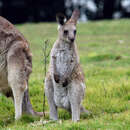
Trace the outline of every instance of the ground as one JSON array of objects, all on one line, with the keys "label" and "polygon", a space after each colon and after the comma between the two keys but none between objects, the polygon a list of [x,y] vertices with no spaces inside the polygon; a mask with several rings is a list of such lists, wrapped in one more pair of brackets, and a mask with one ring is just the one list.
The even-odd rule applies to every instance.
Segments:
[{"label": "ground", "polygon": [[[17,121],[14,120],[14,108],[13,104],[12,99],[8,99],[4,96],[0,94],[0,129],[7,130],[38,130],[42,129],[55,130],[83,130],[89,129],[91,130],[96,129],[125,130],[130,130],[130,19],[124,19],[123,20],[107,21],[102,21],[83,23],[79,23],[77,27],[77,43],[80,57],[81,65],[83,69],[85,76],[86,90],[86,94],[84,99],[83,104],[88,110],[92,112],[92,115],[81,115],[81,120],[77,123],[71,123],[71,116],[64,110],[59,110],[59,121],[55,122],[48,122],[48,113],[45,118],[34,117],[26,115],[23,116],[21,120]],[[57,35],[57,23],[42,23],[34,24],[26,23],[28,24],[16,25],[16,26],[24,35],[30,43],[30,47],[33,55],[33,71],[30,77],[29,83],[30,95],[31,100],[33,107],[36,111],[42,111],[43,105],[43,82],[44,78],[43,63],[43,52],[42,47],[45,40],[48,39],[51,46],[56,39]],[[45,111],[49,110],[47,102],[46,103]]]}]

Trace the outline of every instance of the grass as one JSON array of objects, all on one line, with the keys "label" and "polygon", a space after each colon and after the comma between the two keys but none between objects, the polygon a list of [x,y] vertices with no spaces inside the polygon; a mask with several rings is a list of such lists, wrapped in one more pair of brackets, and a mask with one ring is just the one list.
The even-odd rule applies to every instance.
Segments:
[{"label": "grass", "polygon": [[[122,19],[124,20],[106,21],[81,23],[77,26],[78,30],[77,37],[77,43],[80,56],[80,60],[85,74],[85,81],[87,86],[86,90],[86,94],[84,99],[83,104],[88,110],[92,112],[92,116],[81,115],[81,120],[77,123],[71,123],[71,116],[64,110],[59,110],[59,116],[60,120],[56,122],[48,122],[49,116],[47,115],[45,119],[37,117],[32,117],[27,115],[23,115],[22,119],[18,121],[14,121],[14,108],[13,103],[11,98],[7,99],[4,95],[0,96],[0,129],[6,130],[10,129],[11,130],[40,130],[44,129],[50,130],[54,129],[55,130],[75,130],[98,129],[105,130],[103,129],[120,130],[130,130],[130,33],[129,29],[130,25],[130,19]],[[27,24],[17,25],[17,27],[24,35],[30,43],[30,47],[33,55],[33,71],[30,77],[29,83],[30,95],[31,100],[33,107],[36,111],[42,111],[43,93],[43,81],[44,77],[43,70],[43,59],[42,48],[44,40],[48,39],[53,44],[56,39],[57,35],[57,23],[40,23],[38,24]],[[49,110],[47,102],[46,103],[46,111]],[[42,121],[48,121],[43,123]]]}]

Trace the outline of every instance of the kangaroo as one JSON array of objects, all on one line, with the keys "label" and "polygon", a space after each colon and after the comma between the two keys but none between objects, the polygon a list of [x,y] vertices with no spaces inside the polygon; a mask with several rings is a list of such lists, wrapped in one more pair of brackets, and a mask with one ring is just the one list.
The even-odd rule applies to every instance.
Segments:
[{"label": "kangaroo", "polygon": [[72,113],[72,121],[77,122],[80,118],[80,112],[84,112],[88,113],[88,112],[81,104],[81,102],[84,96],[85,90],[84,76],[81,67],[80,68],[79,58],[75,41],[76,35],[76,27],[77,21],[79,17],[79,12],[76,8],[72,14],[71,18],[67,21],[66,22],[66,17],[62,14],[57,14],[57,20],[59,24],[58,34],[58,38],[54,44],[51,53],[50,63],[48,73],[45,79],[45,92],[48,102],[50,109],[50,119],[54,120],[58,120],[57,111],[57,107],[62,108],[67,110]]},{"label": "kangaroo", "polygon": [[19,119],[21,116],[23,111],[24,112],[25,112],[32,115],[39,115],[43,113],[41,113],[35,112],[32,108],[32,106],[30,102],[28,91],[28,84],[29,76],[32,71],[32,58],[31,53],[29,49],[29,45],[28,43],[22,34],[7,20],[0,16],[0,91],[8,97],[11,96],[13,96],[15,107],[15,119]]}]

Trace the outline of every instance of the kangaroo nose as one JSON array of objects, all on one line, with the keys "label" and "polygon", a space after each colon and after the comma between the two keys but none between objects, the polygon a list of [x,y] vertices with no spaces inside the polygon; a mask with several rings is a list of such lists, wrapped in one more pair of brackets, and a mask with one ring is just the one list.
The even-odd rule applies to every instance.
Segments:
[{"label": "kangaroo nose", "polygon": [[74,42],[74,38],[70,38],[70,41],[73,42]]}]

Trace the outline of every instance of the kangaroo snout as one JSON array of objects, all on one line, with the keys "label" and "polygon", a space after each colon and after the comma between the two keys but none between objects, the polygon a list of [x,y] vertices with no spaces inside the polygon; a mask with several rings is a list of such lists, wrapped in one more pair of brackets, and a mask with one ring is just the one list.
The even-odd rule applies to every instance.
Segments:
[{"label": "kangaroo snout", "polygon": [[67,38],[72,42],[74,42],[75,38],[69,38],[71,37]]},{"label": "kangaroo snout", "polygon": [[74,38],[71,38],[70,41],[73,42],[74,42]]}]

